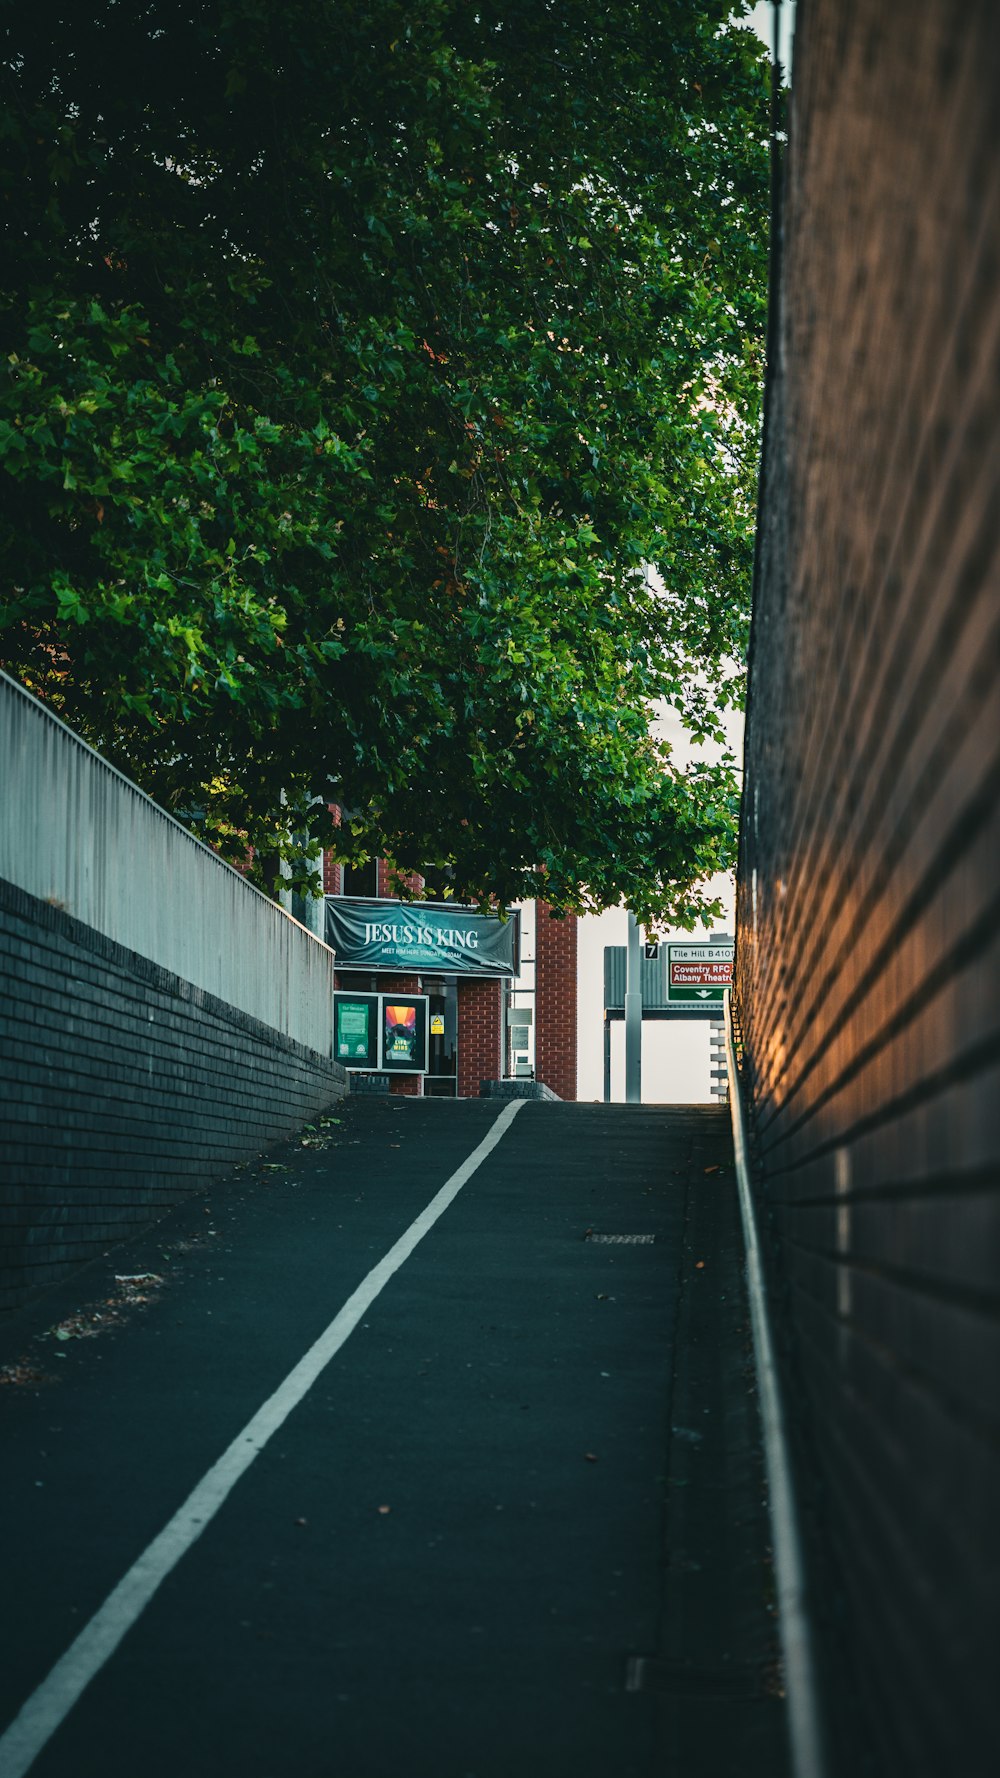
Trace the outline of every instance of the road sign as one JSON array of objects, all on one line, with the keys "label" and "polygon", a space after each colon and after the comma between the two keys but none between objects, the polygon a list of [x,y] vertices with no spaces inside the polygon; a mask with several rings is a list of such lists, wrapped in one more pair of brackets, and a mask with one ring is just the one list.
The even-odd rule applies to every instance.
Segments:
[{"label": "road sign", "polygon": [[644,946],[644,957],[647,962],[655,962],[659,960],[660,952],[660,945],[659,941],[645,941]]},{"label": "road sign", "polygon": [[734,944],[707,944],[703,945],[669,944],[667,948],[667,1004],[722,1004],[725,991],[732,983]]}]

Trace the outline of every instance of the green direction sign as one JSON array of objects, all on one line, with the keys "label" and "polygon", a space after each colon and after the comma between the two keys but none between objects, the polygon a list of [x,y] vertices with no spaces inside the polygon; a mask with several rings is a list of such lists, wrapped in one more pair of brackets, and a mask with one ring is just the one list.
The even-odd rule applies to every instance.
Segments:
[{"label": "green direction sign", "polygon": [[734,944],[668,944],[667,949],[667,1004],[722,1005],[726,989],[731,986],[734,954]]}]

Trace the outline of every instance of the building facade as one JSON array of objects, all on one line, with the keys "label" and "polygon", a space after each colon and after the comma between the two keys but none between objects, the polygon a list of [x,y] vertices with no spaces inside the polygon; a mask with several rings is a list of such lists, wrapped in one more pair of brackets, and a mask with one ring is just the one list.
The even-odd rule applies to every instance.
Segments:
[{"label": "building facade", "polygon": [[[390,1073],[389,1092],[409,1096],[472,1098],[479,1097],[483,1084],[511,1077],[515,1073],[510,1046],[510,1012],[515,973],[502,977],[446,968],[389,971],[351,962],[338,948],[337,991],[361,996],[426,997],[427,1067]],[[577,1065],[577,937],[575,916],[554,917],[546,903],[536,903],[535,956],[523,958],[523,965],[534,965],[535,1078],[565,1100],[575,1100]],[[420,876],[407,880],[417,903],[395,900],[388,863],[381,858],[358,868],[344,867],[329,852],[324,859],[324,895],[357,905],[360,914],[364,903],[392,903],[415,918],[421,900],[438,907],[431,886]],[[353,1071],[356,1089],[370,1091],[382,1069],[361,1067]],[[519,999],[533,992],[523,987],[523,976],[518,984]]]}]

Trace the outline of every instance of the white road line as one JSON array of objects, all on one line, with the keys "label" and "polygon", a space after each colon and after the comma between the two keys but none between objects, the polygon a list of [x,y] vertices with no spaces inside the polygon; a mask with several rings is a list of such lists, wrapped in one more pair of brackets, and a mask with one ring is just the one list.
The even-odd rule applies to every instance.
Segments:
[{"label": "white road line", "polygon": [[0,1740],[0,1778],[22,1778],[89,1684],[105,1664],[173,1568],[210,1523],[241,1476],[303,1398],[386,1285],[500,1141],[525,1101],[510,1101],[480,1143],[349,1298],[331,1323],[202,1479],[158,1536],[151,1542],[32,1695]]},{"label": "white road line", "polygon": [[740,1074],[737,1066],[730,991],[725,994],[725,1036],[738,1193],[747,1259],[747,1281],[769,1501],[780,1637],[784,1670],[792,1778],[826,1778],[825,1742],[796,1496],[786,1437],[781,1387],[771,1336],[766,1287],[751,1186]]}]

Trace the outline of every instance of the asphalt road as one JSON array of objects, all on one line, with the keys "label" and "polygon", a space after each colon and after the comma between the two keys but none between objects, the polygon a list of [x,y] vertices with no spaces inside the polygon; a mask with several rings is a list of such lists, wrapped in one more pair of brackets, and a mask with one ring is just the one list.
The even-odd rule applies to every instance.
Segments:
[{"label": "asphalt road", "polygon": [[[718,1109],[527,1104],[395,1274],[174,1566],[29,1767],[34,1778],[670,1778],[783,1778],[785,1760],[764,1498],[727,1113]],[[317,1148],[288,1147],[112,1254],[0,1330],[2,1470],[0,1724],[9,1724],[184,1501],[502,1114],[495,1103],[390,1100],[349,1103]],[[0,1778],[15,1771],[11,1740],[0,1742]],[[116,1273],[163,1279],[116,1286]]]}]

